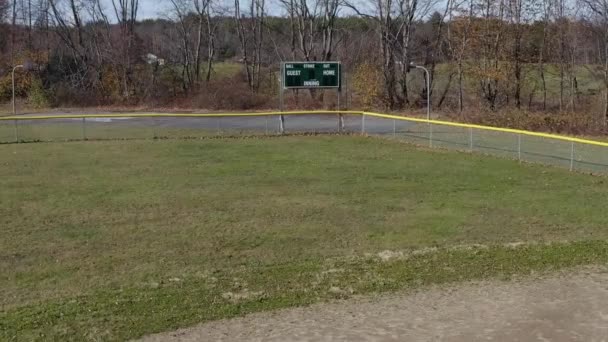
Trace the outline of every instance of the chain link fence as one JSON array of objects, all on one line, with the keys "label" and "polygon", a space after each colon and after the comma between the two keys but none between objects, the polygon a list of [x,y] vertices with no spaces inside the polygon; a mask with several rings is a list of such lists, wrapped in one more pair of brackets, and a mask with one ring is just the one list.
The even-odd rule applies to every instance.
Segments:
[{"label": "chain link fence", "polygon": [[280,115],[261,115],[249,114],[245,116],[220,116],[190,115],[186,116],[158,115],[151,116],[132,114],[134,115],[72,116],[68,115],[51,117],[20,117],[16,119],[0,118],[0,143],[15,143],[87,140],[187,138],[206,138],[216,136],[274,135],[281,134],[350,132],[359,131],[359,115],[347,114],[342,115],[342,121],[338,114],[316,114],[285,115],[281,125]]},{"label": "chain link fence", "polygon": [[19,143],[43,141],[104,140],[125,139],[204,138],[227,136],[327,133],[359,133],[407,142],[422,146],[485,154],[528,162],[553,165],[573,170],[596,173],[608,173],[608,143],[530,132],[435,121],[431,121],[373,113],[348,111],[341,114],[334,112],[296,112],[284,113],[282,121],[280,113],[216,114],[160,114],[68,115],[36,117],[0,118],[0,143]]},{"label": "chain link fence", "polygon": [[368,134],[374,134],[433,148],[441,148],[466,152],[479,153],[517,160],[521,162],[525,162],[546,164],[583,172],[608,174],[608,143],[530,132],[505,129],[499,129],[470,125],[445,123],[407,118],[389,119],[385,117],[377,117],[373,115],[364,115],[366,122],[373,122],[375,127],[380,127],[374,123],[383,123],[386,127],[386,121],[394,121],[392,130],[376,131],[369,130]]}]

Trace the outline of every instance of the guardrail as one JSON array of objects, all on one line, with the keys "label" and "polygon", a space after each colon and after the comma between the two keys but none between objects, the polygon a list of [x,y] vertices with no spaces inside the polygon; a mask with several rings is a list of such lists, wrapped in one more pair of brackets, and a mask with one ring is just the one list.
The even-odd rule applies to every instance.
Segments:
[{"label": "guardrail", "polygon": [[[537,162],[561,166],[574,170],[608,173],[608,142],[544,133],[513,129],[417,118],[362,111],[303,111],[281,112],[272,111],[268,112],[236,113],[140,113],[80,114],[0,117],[0,143],[38,141],[129,138],[194,137],[200,136],[235,134],[273,134],[287,132],[332,132],[339,131],[358,132],[403,140],[419,144],[424,143],[431,147],[438,147],[503,156],[522,161]],[[270,120],[271,116],[282,118],[274,124]]]}]

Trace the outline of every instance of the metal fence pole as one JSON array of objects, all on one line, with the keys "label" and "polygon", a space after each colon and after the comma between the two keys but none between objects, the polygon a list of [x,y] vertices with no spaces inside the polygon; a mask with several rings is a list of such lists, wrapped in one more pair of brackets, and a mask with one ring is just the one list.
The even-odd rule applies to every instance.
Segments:
[{"label": "metal fence pole", "polygon": [[364,134],[365,132],[365,114],[362,114],[361,117],[362,117],[361,122],[361,133]]},{"label": "metal fence pole", "polygon": [[265,116],[265,134],[268,135],[268,116]]},{"label": "metal fence pole", "polygon": [[[342,113],[339,113],[338,116],[338,132],[341,133],[343,132],[344,124],[343,116]],[[341,96],[341,92],[340,88],[338,88],[337,93],[337,107],[338,111],[341,111],[341,102],[340,104]]]},{"label": "metal fence pole", "polygon": [[520,163],[522,161],[521,152],[521,134],[516,135],[518,136],[518,159]]},{"label": "metal fence pole", "polygon": [[[279,94],[279,106],[280,112],[283,112],[284,108],[284,88],[285,90],[284,77],[285,63],[282,62],[280,68]],[[282,114],[280,115],[279,116],[279,128],[280,134],[284,134],[285,127],[284,124],[284,115]]]},{"label": "metal fence pole", "polygon": [[280,114],[282,115],[279,115],[279,126],[280,134],[284,134],[285,132],[285,126],[284,119],[284,115]]},{"label": "metal fence pole", "polygon": [[220,120],[219,116],[216,120],[217,130],[217,134],[220,135],[221,133],[221,127]]},{"label": "metal fence pole", "polygon": [[396,121],[397,120],[393,119],[393,137],[397,136],[396,135]]},{"label": "metal fence pole", "polygon": [[570,166],[570,171],[573,171],[574,169],[574,157],[575,149],[574,142],[571,142],[571,149]]},{"label": "metal fence pole", "polygon": [[433,134],[432,125],[429,121],[429,145],[432,149],[433,145]]},{"label": "metal fence pole", "polygon": [[82,119],[82,139],[85,140],[87,139],[86,132],[86,119],[84,116]]},{"label": "metal fence pole", "polygon": [[469,127],[469,151],[472,152],[473,152],[474,145],[473,134],[473,128],[471,127]]},{"label": "metal fence pole", "polygon": [[16,120],[14,120],[14,130],[15,142],[17,143],[19,142],[18,125],[18,121]]},{"label": "metal fence pole", "polygon": [[345,93],[345,108],[347,111],[350,107],[349,106],[349,93],[348,82],[348,78],[346,77],[344,77]]}]

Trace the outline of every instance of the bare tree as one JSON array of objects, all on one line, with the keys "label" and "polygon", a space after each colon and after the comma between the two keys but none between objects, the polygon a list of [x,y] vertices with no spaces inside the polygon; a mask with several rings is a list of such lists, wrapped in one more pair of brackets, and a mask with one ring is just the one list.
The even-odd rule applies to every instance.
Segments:
[{"label": "bare tree", "polygon": [[[436,67],[445,44],[445,31],[446,21],[454,0],[446,0],[445,7],[443,13],[437,13],[429,20],[438,20],[431,22],[434,36],[432,42],[432,46],[426,49],[428,51],[425,60],[425,64],[430,64],[430,69],[429,67],[431,83],[430,88],[431,97],[433,96],[435,81],[435,77]],[[442,103],[449,90],[454,73],[450,72],[447,83],[439,102]],[[431,45],[431,41],[428,41],[429,45]],[[438,108],[441,106],[439,103]]]},{"label": "bare tree", "polygon": [[360,16],[374,22],[377,36],[380,43],[382,70],[385,92],[385,103],[388,108],[393,109],[397,103],[396,83],[397,81],[395,74],[395,59],[399,35],[395,27],[394,15],[395,11],[395,2],[392,0],[369,0],[370,9],[366,10],[362,10],[353,3],[346,3],[347,6],[353,10]]},{"label": "bare tree", "polygon": [[265,0],[252,0],[250,5],[251,19],[251,30],[253,37],[253,55],[252,68],[253,72],[252,74],[253,78],[252,89],[258,90],[260,86],[262,57],[262,48],[264,35],[265,15],[266,15],[265,8]]},{"label": "bare tree", "polygon": [[0,0],[0,22],[4,22],[4,20],[5,20],[10,6],[9,5],[9,1],[7,0]]},{"label": "bare tree", "polygon": [[569,29],[567,33],[569,42],[567,51],[569,56],[567,69],[568,73],[569,89],[569,107],[571,111],[575,111],[576,102],[576,98],[578,91],[578,83],[576,75],[576,55],[579,48],[578,35],[576,31],[577,27],[576,23],[571,24],[573,25],[569,25]]},{"label": "bare tree", "polygon": [[447,35],[448,47],[451,53],[452,57],[456,59],[458,82],[458,108],[460,113],[463,113],[464,105],[464,62],[470,38],[473,15],[474,1],[458,3],[454,1],[449,1],[449,23],[447,26]]},{"label": "bare tree", "polygon": [[117,21],[120,28],[121,34],[120,38],[122,55],[122,59],[119,64],[122,71],[123,96],[126,98],[130,97],[131,91],[130,86],[133,63],[134,51],[133,52],[135,33],[135,27],[139,6],[139,0],[112,0],[112,4]]},{"label": "bare tree", "polygon": [[89,65],[89,61],[86,50],[84,32],[82,21],[83,11],[84,5],[80,2],[76,0],[49,0],[49,7],[51,11],[51,16],[53,23],[53,27],[55,32],[68,50],[73,58],[79,61],[82,69],[78,70],[79,76],[84,77],[83,73]]},{"label": "bare tree", "polygon": [[[290,23],[290,28],[291,48],[292,58],[296,59],[296,50],[298,50],[304,60],[331,60],[333,53],[335,43],[334,39],[336,18],[340,7],[340,0],[315,0],[313,3],[306,0],[279,0],[289,15]],[[320,37],[320,47],[318,42]]]},{"label": "bare tree", "polygon": [[316,19],[316,8],[310,9],[306,0],[295,0],[295,5],[294,10],[297,18],[296,23],[298,42],[299,49],[305,60],[309,61],[311,60],[311,56],[314,52],[314,23]]},{"label": "bare tree", "polygon": [[401,70],[401,75],[400,84],[402,93],[400,101],[404,102],[405,104],[409,104],[409,99],[407,85],[407,72],[409,71],[410,57],[410,43],[413,31],[413,26],[419,3],[418,0],[398,0],[398,12],[399,16],[397,20],[400,24],[399,28],[397,30],[396,34],[400,36],[398,52],[400,56]]},{"label": "bare tree", "polygon": [[605,125],[608,125],[608,0],[584,0],[584,2],[595,16],[596,23],[600,27],[603,40],[602,42],[603,48],[600,54],[603,60],[604,72],[604,118]]},{"label": "bare tree", "polygon": [[513,96],[515,100],[515,104],[518,109],[521,108],[522,73],[522,62],[521,58],[523,27],[522,28],[523,20],[523,8],[524,0],[510,0],[507,5],[507,13],[511,27],[510,32],[512,36],[512,54],[514,83],[514,92]]},{"label": "bare tree", "polygon": [[[437,1],[429,0],[397,0],[397,11],[398,15],[395,21],[399,25],[395,33],[399,38],[397,41],[397,52],[401,66],[401,77],[399,83],[401,87],[401,96],[398,101],[409,105],[409,100],[407,84],[407,74],[411,58],[411,42],[416,24],[416,22],[427,16],[429,12],[435,5]],[[422,94],[426,97],[427,92],[423,90]]]},{"label": "bare tree", "polygon": [[196,79],[199,80],[200,75],[201,57],[201,52],[203,31],[206,30],[207,42],[207,61],[206,76],[205,78],[208,83],[210,79],[212,71],[213,59],[215,55],[215,37],[216,25],[212,23],[211,12],[211,0],[193,0],[194,7],[198,17],[197,40],[195,52]]},{"label": "bare tree", "polygon": [[[0,57],[2,57],[2,52],[4,52],[6,47],[9,40],[9,36],[12,39],[14,27],[9,27],[4,25],[5,21],[8,17],[9,12],[10,8],[9,0],[0,0],[0,25],[2,33],[0,36]],[[12,56],[12,51],[11,54]],[[12,65],[12,60],[11,63]]]},{"label": "bare tree", "polygon": [[[434,5],[434,1],[408,0],[369,0],[368,4],[371,8],[364,10],[352,3],[345,3],[361,17],[373,20],[375,24],[380,43],[382,58],[382,63],[386,95],[386,103],[389,108],[409,103],[409,99],[407,87],[407,74],[411,57],[411,41],[416,21],[424,17]],[[396,63],[400,64],[400,78],[396,77],[395,69]],[[400,86],[401,95],[395,90],[398,82]]]},{"label": "bare tree", "polygon": [[17,0],[13,0],[12,7],[11,31],[11,45],[10,43],[11,49],[11,55],[10,59],[11,61],[11,65],[15,65],[15,42],[16,38],[17,22]]},{"label": "bare tree", "polygon": [[[240,0],[235,0],[235,19],[241,48],[242,60],[246,73],[248,85],[253,92],[258,90],[260,83],[260,72],[262,60],[261,51],[262,50],[265,14],[265,0],[251,0],[249,6],[250,16],[247,17],[241,14],[241,7]],[[250,47],[247,43],[252,41],[251,54],[249,51]],[[249,58],[251,55],[251,61]]]},{"label": "bare tree", "polygon": [[[177,24],[177,30],[180,37],[180,48],[182,59],[182,76],[183,84],[182,86],[186,94],[191,87],[194,81],[192,73],[192,63],[191,58],[192,54],[191,43],[190,44],[191,39],[190,35],[191,31],[190,22],[187,17],[188,13],[188,3],[184,0],[170,0]],[[199,62],[198,58],[199,56],[198,51],[201,47],[197,45],[196,58],[194,64],[196,78],[198,81],[199,73]],[[199,37],[201,35],[200,30],[202,30],[202,23],[199,23]]]},{"label": "bare tree", "polygon": [[234,5],[234,17],[236,25],[239,40],[242,59],[241,58],[245,70],[248,84],[251,89],[253,84],[251,71],[249,66],[248,49],[248,45],[247,45],[249,33],[245,28],[244,22],[246,19],[241,14],[241,7],[240,0],[235,0]]},{"label": "bare tree", "polygon": [[279,0],[283,5],[287,12],[289,17],[290,41],[290,47],[291,57],[294,61],[296,58],[296,13],[295,0]]},{"label": "bare tree", "polygon": [[505,71],[500,64],[503,57],[503,52],[504,46],[503,41],[506,28],[505,21],[505,0],[482,0],[480,4],[482,19],[483,17],[481,44],[481,51],[479,83],[482,96],[484,100],[491,110],[496,110],[502,85],[500,81],[504,81]]},{"label": "bare tree", "polygon": [[551,0],[542,0],[542,22],[543,28],[541,41],[539,49],[538,60],[537,65],[538,63],[539,74],[541,82],[541,88],[543,100],[542,105],[543,110],[546,110],[547,100],[547,88],[545,72],[545,58],[547,45],[547,41],[548,29],[551,16],[551,12],[552,4]]},{"label": "bare tree", "polygon": [[321,0],[322,13],[322,17],[320,25],[322,34],[322,60],[327,61],[331,60],[333,54],[334,44],[334,36],[336,17],[338,13],[340,4],[339,0]]},{"label": "bare tree", "polygon": [[559,83],[559,108],[561,112],[564,108],[564,89],[565,79],[566,55],[567,46],[566,39],[566,33],[568,29],[569,21],[566,12],[567,10],[565,0],[555,0],[555,5],[554,5],[558,35],[557,37],[558,41]]}]

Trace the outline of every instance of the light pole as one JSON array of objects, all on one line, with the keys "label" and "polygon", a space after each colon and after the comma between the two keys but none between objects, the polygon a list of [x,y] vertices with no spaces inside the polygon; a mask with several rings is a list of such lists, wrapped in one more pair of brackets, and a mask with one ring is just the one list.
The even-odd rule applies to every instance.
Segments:
[{"label": "light pole", "polygon": [[15,96],[15,73],[16,69],[20,68],[24,68],[24,65],[16,65],[12,70],[12,107],[13,115],[16,115]]},{"label": "light pole", "polygon": [[410,67],[421,69],[425,72],[426,79],[427,97],[427,120],[431,119],[430,115],[431,109],[430,87],[430,74],[427,68],[417,65],[410,63]]}]

